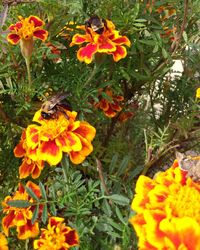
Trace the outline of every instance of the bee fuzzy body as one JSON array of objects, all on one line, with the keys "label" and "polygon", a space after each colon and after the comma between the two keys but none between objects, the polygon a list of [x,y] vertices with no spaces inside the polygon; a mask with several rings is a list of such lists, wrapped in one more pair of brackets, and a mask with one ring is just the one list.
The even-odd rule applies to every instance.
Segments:
[{"label": "bee fuzzy body", "polygon": [[89,29],[87,28],[90,28],[95,32],[100,35],[101,34],[102,34],[105,28],[107,28],[106,20],[101,18],[96,15],[91,16],[86,22],[85,25],[87,31],[89,32]]},{"label": "bee fuzzy body", "polygon": [[59,93],[43,103],[41,107],[41,115],[44,119],[49,120],[49,119],[53,119],[57,118],[59,113],[63,113],[66,117],[67,118],[66,110],[72,111],[71,104],[66,99],[66,98],[68,95],[69,94],[65,92],[63,93]]}]

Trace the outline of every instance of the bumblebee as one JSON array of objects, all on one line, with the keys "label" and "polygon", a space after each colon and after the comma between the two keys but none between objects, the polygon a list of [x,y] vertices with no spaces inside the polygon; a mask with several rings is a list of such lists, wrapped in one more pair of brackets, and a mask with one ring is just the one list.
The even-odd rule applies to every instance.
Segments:
[{"label": "bumblebee", "polygon": [[68,119],[68,117],[65,111],[67,110],[72,111],[71,105],[67,99],[66,98],[69,94],[65,92],[61,92],[63,93],[59,93],[53,96],[48,100],[43,103],[41,107],[41,116],[45,119],[49,120],[50,119],[54,119],[58,117],[58,113],[60,112],[63,113]]},{"label": "bumblebee", "polygon": [[95,32],[98,34],[102,34],[105,28],[107,28],[107,25],[106,20],[101,18],[96,15],[94,15],[90,17],[85,23],[86,30],[88,31],[88,28],[90,28]]}]

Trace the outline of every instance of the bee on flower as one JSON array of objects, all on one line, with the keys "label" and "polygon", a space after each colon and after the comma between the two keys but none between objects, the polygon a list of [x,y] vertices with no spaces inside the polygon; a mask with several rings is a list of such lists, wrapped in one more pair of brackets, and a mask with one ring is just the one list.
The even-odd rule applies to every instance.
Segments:
[{"label": "bee on flower", "polygon": [[61,162],[63,154],[67,154],[72,162],[73,164],[81,164],[85,159],[93,150],[92,141],[95,136],[96,132],[95,128],[85,121],[80,121],[76,119],[78,112],[67,110],[63,102],[59,104],[59,108],[57,107],[58,103],[53,103],[49,102],[45,104],[45,111],[43,107],[35,113],[33,120],[36,124],[31,124],[23,131],[21,139],[18,145],[15,147],[14,152],[16,157],[24,157],[19,170],[20,174],[20,178],[24,178],[31,174],[33,178],[37,178],[40,175],[41,171],[44,167],[44,163],[47,162],[51,166],[55,166]]},{"label": "bee on flower", "polygon": [[113,60],[116,62],[123,58],[125,58],[127,54],[126,46],[130,47],[131,43],[127,37],[119,35],[119,31],[115,30],[115,25],[109,20],[101,18],[95,15],[91,17],[87,22],[86,20],[86,25],[76,26],[81,30],[83,30],[84,34],[76,34],[72,37],[72,41],[69,46],[80,45],[86,42],[86,46],[80,47],[77,53],[77,57],[81,62],[83,61],[88,64],[92,62],[96,53],[105,53],[113,56]]}]

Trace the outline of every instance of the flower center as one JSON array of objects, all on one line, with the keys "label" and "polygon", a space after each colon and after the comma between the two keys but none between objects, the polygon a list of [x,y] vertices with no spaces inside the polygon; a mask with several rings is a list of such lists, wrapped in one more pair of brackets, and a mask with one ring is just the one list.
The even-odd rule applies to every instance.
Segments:
[{"label": "flower center", "polygon": [[33,33],[35,30],[34,22],[29,22],[29,19],[25,18],[26,19],[21,20],[22,26],[18,31],[18,35],[23,39],[28,40],[32,38],[33,37]]},{"label": "flower center", "polygon": [[176,194],[175,196],[171,197],[172,206],[173,210],[172,213],[176,216],[180,218],[185,217],[190,217],[196,219],[200,224],[200,196],[198,190],[192,187],[185,185],[187,186],[182,186]]}]

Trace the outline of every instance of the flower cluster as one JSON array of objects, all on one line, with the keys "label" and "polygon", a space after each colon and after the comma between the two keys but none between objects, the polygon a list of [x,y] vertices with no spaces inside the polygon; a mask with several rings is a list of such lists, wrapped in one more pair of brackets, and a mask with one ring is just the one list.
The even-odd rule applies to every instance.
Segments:
[{"label": "flower cluster", "polygon": [[0,232],[0,250],[9,250],[8,245],[7,239],[6,239],[5,235]]},{"label": "flower cluster", "polygon": [[15,45],[19,43],[20,41],[20,43],[22,54],[25,58],[29,58],[31,56],[33,49],[33,38],[39,39],[43,41],[47,40],[48,33],[47,31],[43,29],[44,22],[38,17],[36,16],[30,16],[27,18],[23,18],[22,16],[18,16],[19,20],[20,21],[15,24],[10,25],[8,29],[9,29],[10,33],[8,34],[7,39],[11,44]]},{"label": "flower cluster", "polygon": [[[16,191],[12,197],[11,196],[7,196],[2,203],[3,207],[3,213],[7,214],[6,215],[2,220],[2,224],[4,232],[8,237],[9,233],[9,229],[16,226],[16,230],[18,234],[18,238],[23,240],[32,237],[36,237],[39,233],[39,226],[37,221],[33,225],[31,222],[35,205],[23,208],[13,207],[15,206],[11,206],[7,203],[10,201],[18,201],[16,200],[24,201],[28,201],[29,203],[33,203],[35,202],[32,197],[30,197],[21,183],[18,186],[18,190]],[[41,196],[40,190],[39,186],[30,181],[26,183],[26,187],[30,188],[39,199]]]},{"label": "flower cluster", "polygon": [[102,91],[100,90],[99,102],[98,102],[93,105],[97,108],[101,109],[107,117],[112,118],[116,116],[118,112],[119,112],[123,109],[122,108],[120,105],[120,101],[121,103],[124,99],[124,97],[119,95],[114,95],[112,89],[108,88],[105,91],[106,97],[108,98],[103,98],[101,93]]},{"label": "flower cluster", "polygon": [[34,249],[45,250],[50,250],[48,249],[55,250],[67,250],[70,248],[79,244],[79,240],[78,235],[76,231],[70,227],[66,226],[64,222],[63,224],[64,219],[59,217],[51,217],[47,226],[47,229],[41,229],[41,235],[39,239],[34,241]]},{"label": "flower cluster", "polygon": [[66,114],[59,112],[57,119],[44,119],[41,115],[41,109],[35,113],[33,120],[39,124],[30,124],[22,134],[21,140],[19,144],[15,147],[14,151],[15,157],[24,157],[22,164],[19,170],[20,174],[20,178],[24,178],[31,174],[33,178],[37,178],[40,174],[44,166],[45,160],[50,166],[57,165],[62,159],[63,153],[67,153],[74,164],[78,164],[82,163],[89,154],[93,151],[93,147],[91,143],[94,137],[96,132],[95,128],[91,126],[88,122],[76,120],[77,113],[75,112],[66,111]]},{"label": "flower cluster", "polygon": [[80,48],[77,53],[77,56],[80,61],[83,61],[88,64],[92,62],[94,54],[97,53],[103,53],[110,54],[112,55],[115,62],[119,61],[121,59],[126,57],[127,53],[126,49],[123,45],[130,46],[130,42],[128,38],[124,36],[119,35],[119,31],[115,30],[115,25],[110,21],[105,19],[106,23],[106,28],[104,25],[104,29],[102,34],[99,34],[89,27],[87,29],[83,26],[79,26],[76,28],[79,28],[85,31],[85,34],[75,34],[72,39],[70,46],[77,45],[82,45],[83,43],[87,43],[87,45],[83,47]]},{"label": "flower cluster", "polygon": [[200,246],[200,184],[192,181],[192,179],[186,177],[188,171],[183,171],[179,168],[177,160],[175,161],[171,168],[166,171],[159,174],[153,180],[145,176],[140,176],[136,185],[136,193],[131,206],[132,208],[137,214],[130,219],[130,222],[134,227],[139,239],[138,245],[140,250],[154,250],[158,249],[162,250],[169,249],[188,249],[198,250]]}]

